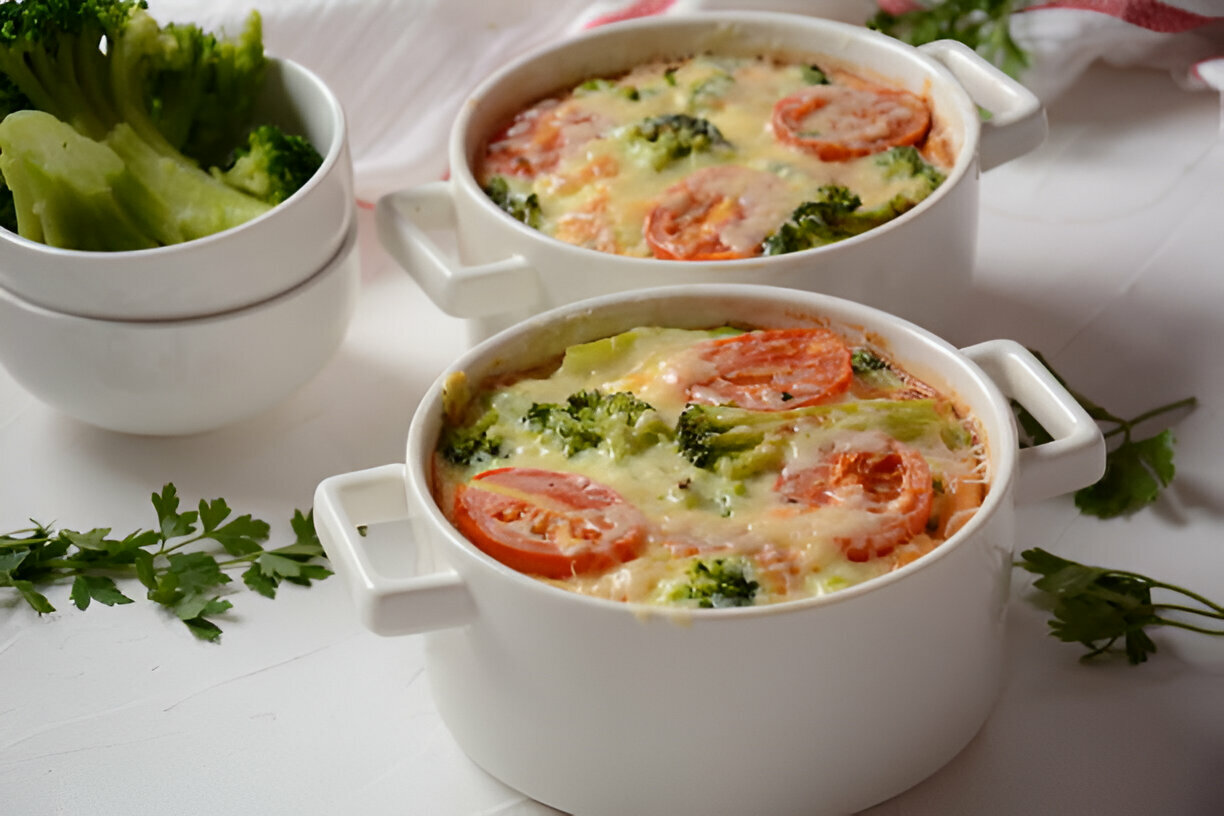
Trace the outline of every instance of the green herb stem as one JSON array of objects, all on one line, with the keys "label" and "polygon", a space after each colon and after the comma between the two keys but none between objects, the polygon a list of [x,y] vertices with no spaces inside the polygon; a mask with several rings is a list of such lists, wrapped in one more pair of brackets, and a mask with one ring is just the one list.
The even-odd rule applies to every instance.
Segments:
[{"label": "green herb stem", "polygon": [[1129,420],[1111,419],[1106,421],[1116,422],[1118,426],[1103,433],[1104,437],[1108,438],[1123,432],[1129,440],[1130,431],[1135,427],[1162,414],[1183,408],[1191,409],[1197,406],[1197,397],[1190,396],[1145,412]]}]

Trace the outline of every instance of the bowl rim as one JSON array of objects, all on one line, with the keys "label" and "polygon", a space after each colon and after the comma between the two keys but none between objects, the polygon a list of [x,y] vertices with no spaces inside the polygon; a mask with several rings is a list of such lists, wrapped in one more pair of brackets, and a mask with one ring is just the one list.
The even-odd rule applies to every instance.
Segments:
[{"label": "bowl rim", "polygon": [[[467,96],[452,126],[448,141],[449,179],[467,198],[477,201],[477,206],[525,239],[541,241],[557,251],[577,250],[580,258],[601,257],[610,262],[676,269],[676,261],[610,253],[562,241],[525,225],[496,206],[477,184],[468,152],[468,139],[477,137],[482,145],[488,134],[472,134],[472,119],[484,100],[496,97],[498,89],[513,88],[513,77],[538,63],[556,59],[556,55],[587,48],[610,39],[629,37],[644,29],[716,29],[721,26],[743,26],[764,31],[787,27],[838,33],[871,42],[904,57],[939,78],[960,113],[962,143],[953,164],[940,187],[908,211],[864,233],[829,244],[782,255],[700,262],[680,262],[709,264],[716,268],[736,269],[765,263],[778,264],[778,258],[814,258],[848,251],[878,235],[888,233],[920,217],[946,197],[967,177],[972,178],[971,169],[976,165],[981,123],[969,94],[944,65],[910,45],[875,30],[837,20],[781,11],[729,11],[685,12],[684,13],[638,18],[603,25],[562,41],[535,48],[486,76]],[[641,61],[634,61],[625,65],[626,70]],[[676,53],[686,50],[678,44]],[[559,85],[556,92],[569,86]]]},{"label": "bowl rim", "polygon": [[274,70],[294,72],[307,81],[317,94],[317,99],[325,105],[334,132],[334,136],[320,166],[308,181],[291,196],[253,219],[225,230],[185,242],[143,249],[111,251],[80,250],[50,246],[24,237],[15,232],[0,227],[0,253],[16,251],[33,256],[50,256],[63,259],[70,263],[77,259],[94,262],[103,258],[118,264],[138,258],[158,258],[193,251],[204,251],[210,245],[227,240],[236,233],[249,230],[273,218],[278,218],[289,208],[322,183],[345,153],[349,137],[347,123],[342,104],[333,90],[318,74],[301,63],[291,59],[267,54],[268,71]]},{"label": "bowl rim", "polygon": [[[954,345],[916,324],[870,306],[830,295],[769,285],[714,283],[664,286],[588,298],[542,312],[496,334],[468,350],[442,371],[417,404],[407,438],[405,489],[410,506],[419,507],[435,531],[472,566],[526,592],[543,592],[559,603],[575,603],[609,614],[629,614],[641,619],[659,618],[690,624],[702,620],[720,620],[791,614],[835,604],[854,602],[886,589],[912,575],[926,571],[963,548],[1011,502],[1018,460],[1018,441],[1008,402],[992,379]],[[695,298],[792,308],[801,317],[828,319],[834,329],[855,324],[883,323],[905,337],[899,356],[912,344],[924,344],[940,357],[932,369],[942,375],[956,367],[982,392],[979,405],[960,396],[986,433],[983,407],[992,411],[997,433],[985,440],[991,479],[986,497],[971,519],[932,551],[899,568],[829,594],[758,606],[700,609],[618,601],[572,592],[506,566],[472,544],[446,517],[431,491],[433,454],[442,422],[442,389],[448,376],[477,364],[487,368],[492,361],[506,359],[501,347],[530,336],[547,336],[556,325],[623,306]],[[828,317],[826,309],[842,312],[843,317]],[[555,339],[547,348],[559,354]],[[602,333],[587,337],[592,340],[608,335]],[[735,322],[753,322],[729,316]]]},{"label": "bowl rim", "polygon": [[291,287],[256,302],[227,310],[176,318],[107,318],[84,315],[56,310],[31,301],[0,284],[0,300],[7,300],[14,306],[34,316],[83,325],[103,325],[141,330],[168,330],[183,329],[244,318],[255,312],[272,309],[284,302],[295,299],[342,267],[347,258],[357,247],[359,232],[356,218],[350,216],[340,245],[328,259],[310,274]]}]

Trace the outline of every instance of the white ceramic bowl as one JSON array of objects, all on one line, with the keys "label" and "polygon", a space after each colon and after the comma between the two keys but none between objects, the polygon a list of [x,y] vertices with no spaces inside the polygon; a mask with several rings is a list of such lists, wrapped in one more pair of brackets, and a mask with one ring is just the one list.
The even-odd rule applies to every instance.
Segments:
[{"label": "white ceramic bowl", "polygon": [[[868,303],[944,333],[955,327],[962,294],[970,285],[977,233],[979,172],[1028,152],[1045,138],[1045,114],[1036,97],[958,42],[942,41],[915,48],[864,27],[802,15],[729,12],[643,19],[604,27],[513,62],[483,82],[470,96],[454,124],[449,140],[450,179],[384,195],[377,207],[379,235],[383,244],[444,312],[469,319],[469,335],[476,341],[526,316],[579,299],[622,290],[685,283],[760,283],[824,292]],[[728,261],[670,261],[617,256],[556,241],[506,215],[481,191],[471,169],[487,138],[516,112],[541,97],[590,77],[617,74],[650,59],[682,56],[702,51],[753,56],[763,52],[824,55],[867,69],[931,100],[935,119],[945,127],[958,156],[944,183],[918,207],[885,225],[845,241],[795,254]],[[454,233],[459,259],[450,257],[434,236]],[[978,105],[993,114],[983,126]]]},{"label": "white ceramic bowl", "polygon": [[[960,351],[919,327],[860,304],[812,293],[761,286],[698,285],[628,292],[561,307],[499,334],[463,355],[424,396],[409,430],[406,463],[327,478],[316,491],[314,510],[320,537],[368,627],[382,634],[426,633],[426,666],[438,712],[474,762],[511,786],[560,810],[587,816],[682,813],[791,816],[851,813],[896,794],[940,768],[970,740],[988,716],[998,690],[1013,541],[1013,505],[1077,489],[1100,478],[1105,444],[1094,422],[1023,346],[997,340]],[[990,492],[976,516],[937,550],[890,574],[829,596],[764,607],[691,610],[636,606],[577,595],[525,576],[486,556],[458,533],[430,496],[430,462],[442,422],[441,382],[458,369],[478,381],[554,359],[564,348],[641,325],[799,327],[823,319],[872,333],[910,371],[961,399],[981,422],[989,458]],[[418,574],[386,576],[376,572],[355,525],[411,518]],[[1055,442],[1019,451],[1008,396],[1019,400],[1052,432]]]},{"label": "white ceramic bowl", "polygon": [[90,317],[125,320],[166,319],[210,315],[248,306],[285,292],[315,274],[336,255],[355,216],[353,172],[344,113],[338,98],[317,75],[295,62],[270,57],[266,81],[256,108],[257,121],[267,121],[307,136],[323,156],[323,163],[311,180],[286,201],[256,219],[226,231],[182,244],[145,250],[118,252],[88,252],[51,248],[0,228],[0,287],[29,302],[56,311]]},{"label": "white ceramic bowl", "polygon": [[78,420],[107,429],[137,434],[170,435],[207,431],[256,414],[287,398],[317,373],[332,356],[346,333],[361,284],[355,222],[349,222],[345,239],[331,259],[300,284],[258,304],[207,317],[152,321],[103,320],[48,310],[0,288],[0,361],[14,379],[41,401]]}]

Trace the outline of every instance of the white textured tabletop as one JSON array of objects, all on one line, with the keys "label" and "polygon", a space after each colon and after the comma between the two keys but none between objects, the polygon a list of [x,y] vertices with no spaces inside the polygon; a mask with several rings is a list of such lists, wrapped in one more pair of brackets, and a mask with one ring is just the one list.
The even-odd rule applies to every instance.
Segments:
[{"label": "white textured tabletop", "polygon": [[[47,592],[60,611],[39,617],[14,595],[0,589],[0,814],[19,816],[142,814],[420,814],[427,816],[554,813],[486,777],[463,756],[434,712],[418,637],[382,639],[362,629],[339,579],[307,589],[286,586],[275,601],[239,592],[219,645],[197,641],[179,624],[148,603],[77,611],[62,588]],[[1224,143],[1218,94],[1180,89],[1164,71],[1100,67],[1092,68],[1049,107],[1050,138],[1033,154],[986,174],[973,305],[953,341],[959,345],[1005,336],[1039,349],[1079,389],[1126,416],[1193,393],[1200,406],[1176,421],[1178,475],[1157,505],[1126,519],[1103,521],[1079,515],[1068,498],[1020,509],[1017,545],[1045,547],[1071,558],[1143,571],[1224,599],[1224,274]],[[463,324],[440,313],[376,245],[369,210],[361,211],[363,287],[355,321],[341,350],[322,373],[289,401],[259,417],[204,436],[165,439],[125,436],[86,427],[43,407],[0,370],[0,531],[23,527],[29,517],[77,529],[104,525],[122,532],[154,524],[149,493],[172,480],[187,502],[218,497],[273,524],[273,536],[288,536],[292,510],[309,506],[317,482],[334,474],[402,460],[406,430],[417,400],[439,370],[464,348]],[[1159,653],[1139,668],[1117,661],[1081,664],[1078,650],[1046,635],[1045,614],[1026,600],[1026,579],[1017,572],[1008,632],[1006,681],[997,708],[975,740],[943,770],[917,787],[868,811],[875,816],[1083,814],[1207,816],[1224,812],[1224,643],[1186,633],[1158,632]],[[376,549],[390,570],[397,556],[394,528],[377,531]]]}]

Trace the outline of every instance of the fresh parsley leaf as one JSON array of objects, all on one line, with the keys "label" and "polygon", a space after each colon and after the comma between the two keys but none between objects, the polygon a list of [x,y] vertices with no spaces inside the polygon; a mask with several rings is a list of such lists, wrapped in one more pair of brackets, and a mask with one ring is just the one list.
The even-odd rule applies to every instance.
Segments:
[{"label": "fresh parsley leaf", "polygon": [[926,0],[921,7],[899,14],[891,14],[881,10],[867,22],[867,26],[915,46],[941,39],[955,39],[971,47],[980,55],[1015,78],[1029,65],[1029,56],[1013,39],[1010,32],[1010,18],[1012,13],[1028,5],[1028,0]]},{"label": "fresh parsley leaf", "polygon": [[156,529],[135,531],[121,538],[111,537],[111,528],[94,528],[84,532],[53,529],[36,521],[30,528],[0,535],[0,589],[13,589],[39,614],[54,612],[55,608],[37,587],[45,584],[70,583],[69,600],[82,611],[95,602],[110,606],[134,602],[116,585],[115,577],[133,577],[146,589],[146,598],[173,613],[195,636],[208,641],[218,641],[222,630],[212,618],[230,610],[233,604],[220,596],[232,580],[229,571],[244,566],[243,583],[258,593],[272,598],[281,580],[306,586],[333,574],[320,560],[326,556],[315,531],[312,513],[295,512],[289,523],[296,537],[293,543],[270,551],[264,548],[271,529],[267,523],[245,514],[231,519],[232,512],[225,500],[199,501],[198,510],[179,512],[180,500],[174,485],[169,483],[151,497],[157,520]]},{"label": "fresh parsley leaf", "polygon": [[1076,507],[1084,514],[1105,518],[1128,515],[1156,501],[1162,489],[1169,485],[1174,475],[1174,438],[1172,432],[1167,429],[1153,437],[1137,441],[1126,440],[1108,454],[1105,473],[1098,482],[1077,492],[1075,496]]},{"label": "fresh parsley leaf", "polygon": [[[1022,551],[1018,566],[1039,577],[1033,585],[1051,604],[1050,633],[1062,641],[1082,644],[1089,651],[1082,659],[1089,660],[1112,651],[1121,640],[1122,650],[1131,664],[1143,663],[1158,650],[1147,629],[1160,626],[1171,626],[1210,635],[1224,636],[1224,628],[1210,628],[1186,620],[1164,617],[1163,612],[1172,611],[1209,620],[1217,627],[1224,621],[1224,607],[1186,589],[1136,573],[1086,565],[1060,557],[1039,548]],[[1152,589],[1168,590],[1193,602],[1197,605],[1153,602]]]},{"label": "fresh parsley leaf", "polygon": [[[1105,472],[1099,481],[1075,493],[1075,504],[1082,513],[1103,518],[1129,515],[1155,502],[1163,489],[1169,486],[1175,474],[1174,457],[1174,437],[1170,429],[1163,429],[1151,437],[1137,438],[1136,427],[1161,415],[1178,410],[1194,408],[1198,403],[1195,397],[1184,398],[1145,412],[1131,419],[1124,419],[1070,387],[1038,351],[1030,350],[1093,419],[1104,426],[1104,435],[1107,439],[1120,436],[1121,440],[1107,452]],[[1013,400],[1012,406],[1022,437],[1022,447],[1050,442],[1052,437],[1029,412]]]},{"label": "fresh parsley leaf", "polygon": [[134,601],[122,593],[111,578],[104,576],[78,574],[73,581],[70,597],[78,609],[85,610],[89,605],[92,599],[107,606],[119,605],[132,603]]}]

